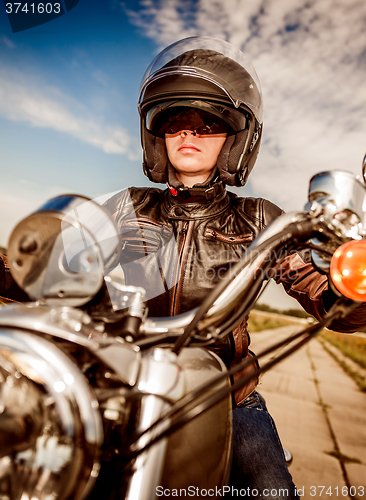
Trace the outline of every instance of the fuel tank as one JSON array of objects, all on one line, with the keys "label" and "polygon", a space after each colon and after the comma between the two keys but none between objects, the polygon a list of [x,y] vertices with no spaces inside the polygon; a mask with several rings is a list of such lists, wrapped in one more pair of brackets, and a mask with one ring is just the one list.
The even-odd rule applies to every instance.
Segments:
[{"label": "fuel tank", "polygon": [[[231,397],[228,396],[217,404],[191,420],[170,436],[168,442],[165,464],[163,471],[162,486],[168,490],[179,489],[188,489],[189,486],[201,489],[206,489],[221,487],[225,484],[230,458],[230,448],[232,428],[232,414]],[[225,365],[217,355],[205,349],[193,347],[184,349],[179,355],[178,363],[184,373],[185,387],[185,393],[192,391],[219,374],[226,371]],[[231,381],[227,378],[213,389],[205,392],[205,397],[224,387],[229,387]]]}]

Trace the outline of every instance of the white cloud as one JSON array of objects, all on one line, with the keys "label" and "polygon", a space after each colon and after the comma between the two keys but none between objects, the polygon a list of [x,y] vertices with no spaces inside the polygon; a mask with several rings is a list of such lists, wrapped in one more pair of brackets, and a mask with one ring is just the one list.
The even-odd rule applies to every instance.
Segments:
[{"label": "white cloud", "polygon": [[147,37],[152,39],[157,42],[158,46],[161,48],[179,39],[197,34],[194,27],[195,17],[194,0],[186,0],[183,2],[179,0],[161,0],[158,2],[151,0],[142,0],[140,4],[142,8],[138,11],[126,8],[121,4],[132,23],[141,29],[142,33]]},{"label": "white cloud", "polygon": [[[263,142],[257,166],[249,179],[255,195],[268,197],[287,210],[300,209],[306,200],[308,181],[313,174],[322,170],[339,169],[349,170],[358,175],[361,171],[361,161],[366,148],[366,40],[364,34],[366,30],[366,3],[362,0],[301,0],[295,3],[284,0],[200,0],[195,3],[176,0],[146,0],[139,3],[139,10],[128,12],[131,22],[140,27],[145,35],[155,41],[159,48],[190,35],[206,35],[226,39],[241,49],[252,61],[259,75],[264,95],[264,127]],[[181,14],[190,9],[190,14]]]},{"label": "white cloud", "polygon": [[106,125],[92,116],[86,107],[61,93],[58,89],[49,86],[44,82],[37,81],[29,75],[21,74],[8,68],[0,70],[0,115],[10,120],[27,122],[35,127],[49,128],[72,136],[96,147],[109,154],[125,155],[131,160],[140,159],[140,153],[137,138],[130,135],[126,130],[119,126]]},{"label": "white cloud", "polygon": [[3,41],[7,47],[11,49],[15,49],[16,48],[16,44],[10,39],[6,36],[4,35],[2,38]]},{"label": "white cloud", "polygon": [[108,75],[101,70],[99,69],[97,69],[93,71],[91,75],[93,79],[101,85],[106,88],[108,87],[109,81]]}]

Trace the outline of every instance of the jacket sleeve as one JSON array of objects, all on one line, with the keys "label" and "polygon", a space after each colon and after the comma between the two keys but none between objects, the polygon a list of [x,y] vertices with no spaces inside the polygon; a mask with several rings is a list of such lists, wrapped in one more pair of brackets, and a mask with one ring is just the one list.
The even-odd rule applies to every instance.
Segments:
[{"label": "jacket sleeve", "polygon": [[[297,300],[307,312],[319,320],[323,318],[335,301],[338,298],[329,286],[328,280],[327,276],[318,272],[311,263],[310,251],[303,251],[293,253],[287,256],[281,264],[274,278],[277,283],[282,283],[285,290],[289,295]],[[340,332],[351,333],[366,327],[366,303],[363,303],[345,318],[334,321],[329,328]],[[284,212],[278,207],[267,200],[263,200],[263,211],[261,219],[263,229],[275,219]]]},{"label": "jacket sleeve", "polygon": [[6,256],[0,253],[0,304],[9,303],[14,301],[19,302],[26,302],[31,301],[29,297],[16,283],[11,275]]},{"label": "jacket sleeve", "polygon": [[[279,268],[274,279],[278,283],[282,283],[286,292],[298,301],[308,313],[321,320],[334,302],[337,297],[329,287],[328,278],[324,275],[315,270],[309,259],[306,258],[306,254],[295,253],[286,257]],[[352,333],[362,328],[366,327],[366,302],[357,307],[354,311],[344,318],[334,321],[328,328],[337,331],[347,333]]]}]

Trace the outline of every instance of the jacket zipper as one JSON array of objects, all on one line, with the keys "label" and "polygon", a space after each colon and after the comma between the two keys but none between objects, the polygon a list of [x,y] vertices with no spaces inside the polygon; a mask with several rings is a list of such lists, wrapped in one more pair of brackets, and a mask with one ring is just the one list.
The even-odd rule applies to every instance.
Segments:
[{"label": "jacket zipper", "polygon": [[173,231],[169,228],[152,220],[145,217],[140,217],[136,219],[128,219],[123,222],[123,226],[128,227],[141,227],[139,228],[147,227],[154,230],[158,230],[162,233],[166,235],[171,235]]},{"label": "jacket zipper", "polygon": [[141,218],[136,218],[124,220],[122,224],[122,228],[138,228],[141,232],[141,237],[137,236],[128,236],[124,240],[122,250],[126,249],[131,251],[143,253],[146,255],[151,252],[156,252],[160,246],[152,237],[145,236],[144,229],[148,229],[165,237],[170,236],[173,234],[172,230],[165,226],[145,217],[139,217]]},{"label": "jacket zipper", "polygon": [[180,245],[179,249],[178,262],[177,267],[175,271],[175,285],[173,289],[172,296],[170,311],[170,315],[173,316],[177,314],[179,310],[180,297],[182,289],[185,272],[185,267],[189,245],[192,233],[194,221],[190,220],[185,222],[182,231],[183,236]]},{"label": "jacket zipper", "polygon": [[130,237],[129,239],[124,241],[122,246],[122,250],[126,250],[143,253],[146,255],[151,252],[156,252],[160,246],[153,240],[145,237],[143,239],[136,237]]},{"label": "jacket zipper", "polygon": [[232,243],[237,244],[245,242],[252,241],[253,239],[252,234],[250,233],[238,235],[226,235],[215,230],[207,227],[204,234],[207,237],[226,243]]}]

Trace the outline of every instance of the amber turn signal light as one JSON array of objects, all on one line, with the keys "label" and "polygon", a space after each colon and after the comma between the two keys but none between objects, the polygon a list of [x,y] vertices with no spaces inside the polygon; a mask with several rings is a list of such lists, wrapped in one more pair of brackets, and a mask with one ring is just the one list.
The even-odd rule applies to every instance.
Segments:
[{"label": "amber turn signal light", "polygon": [[344,244],[337,249],[333,255],[330,267],[330,272],[331,278],[335,286],[344,296],[357,301],[366,301],[366,240],[354,240]]}]

